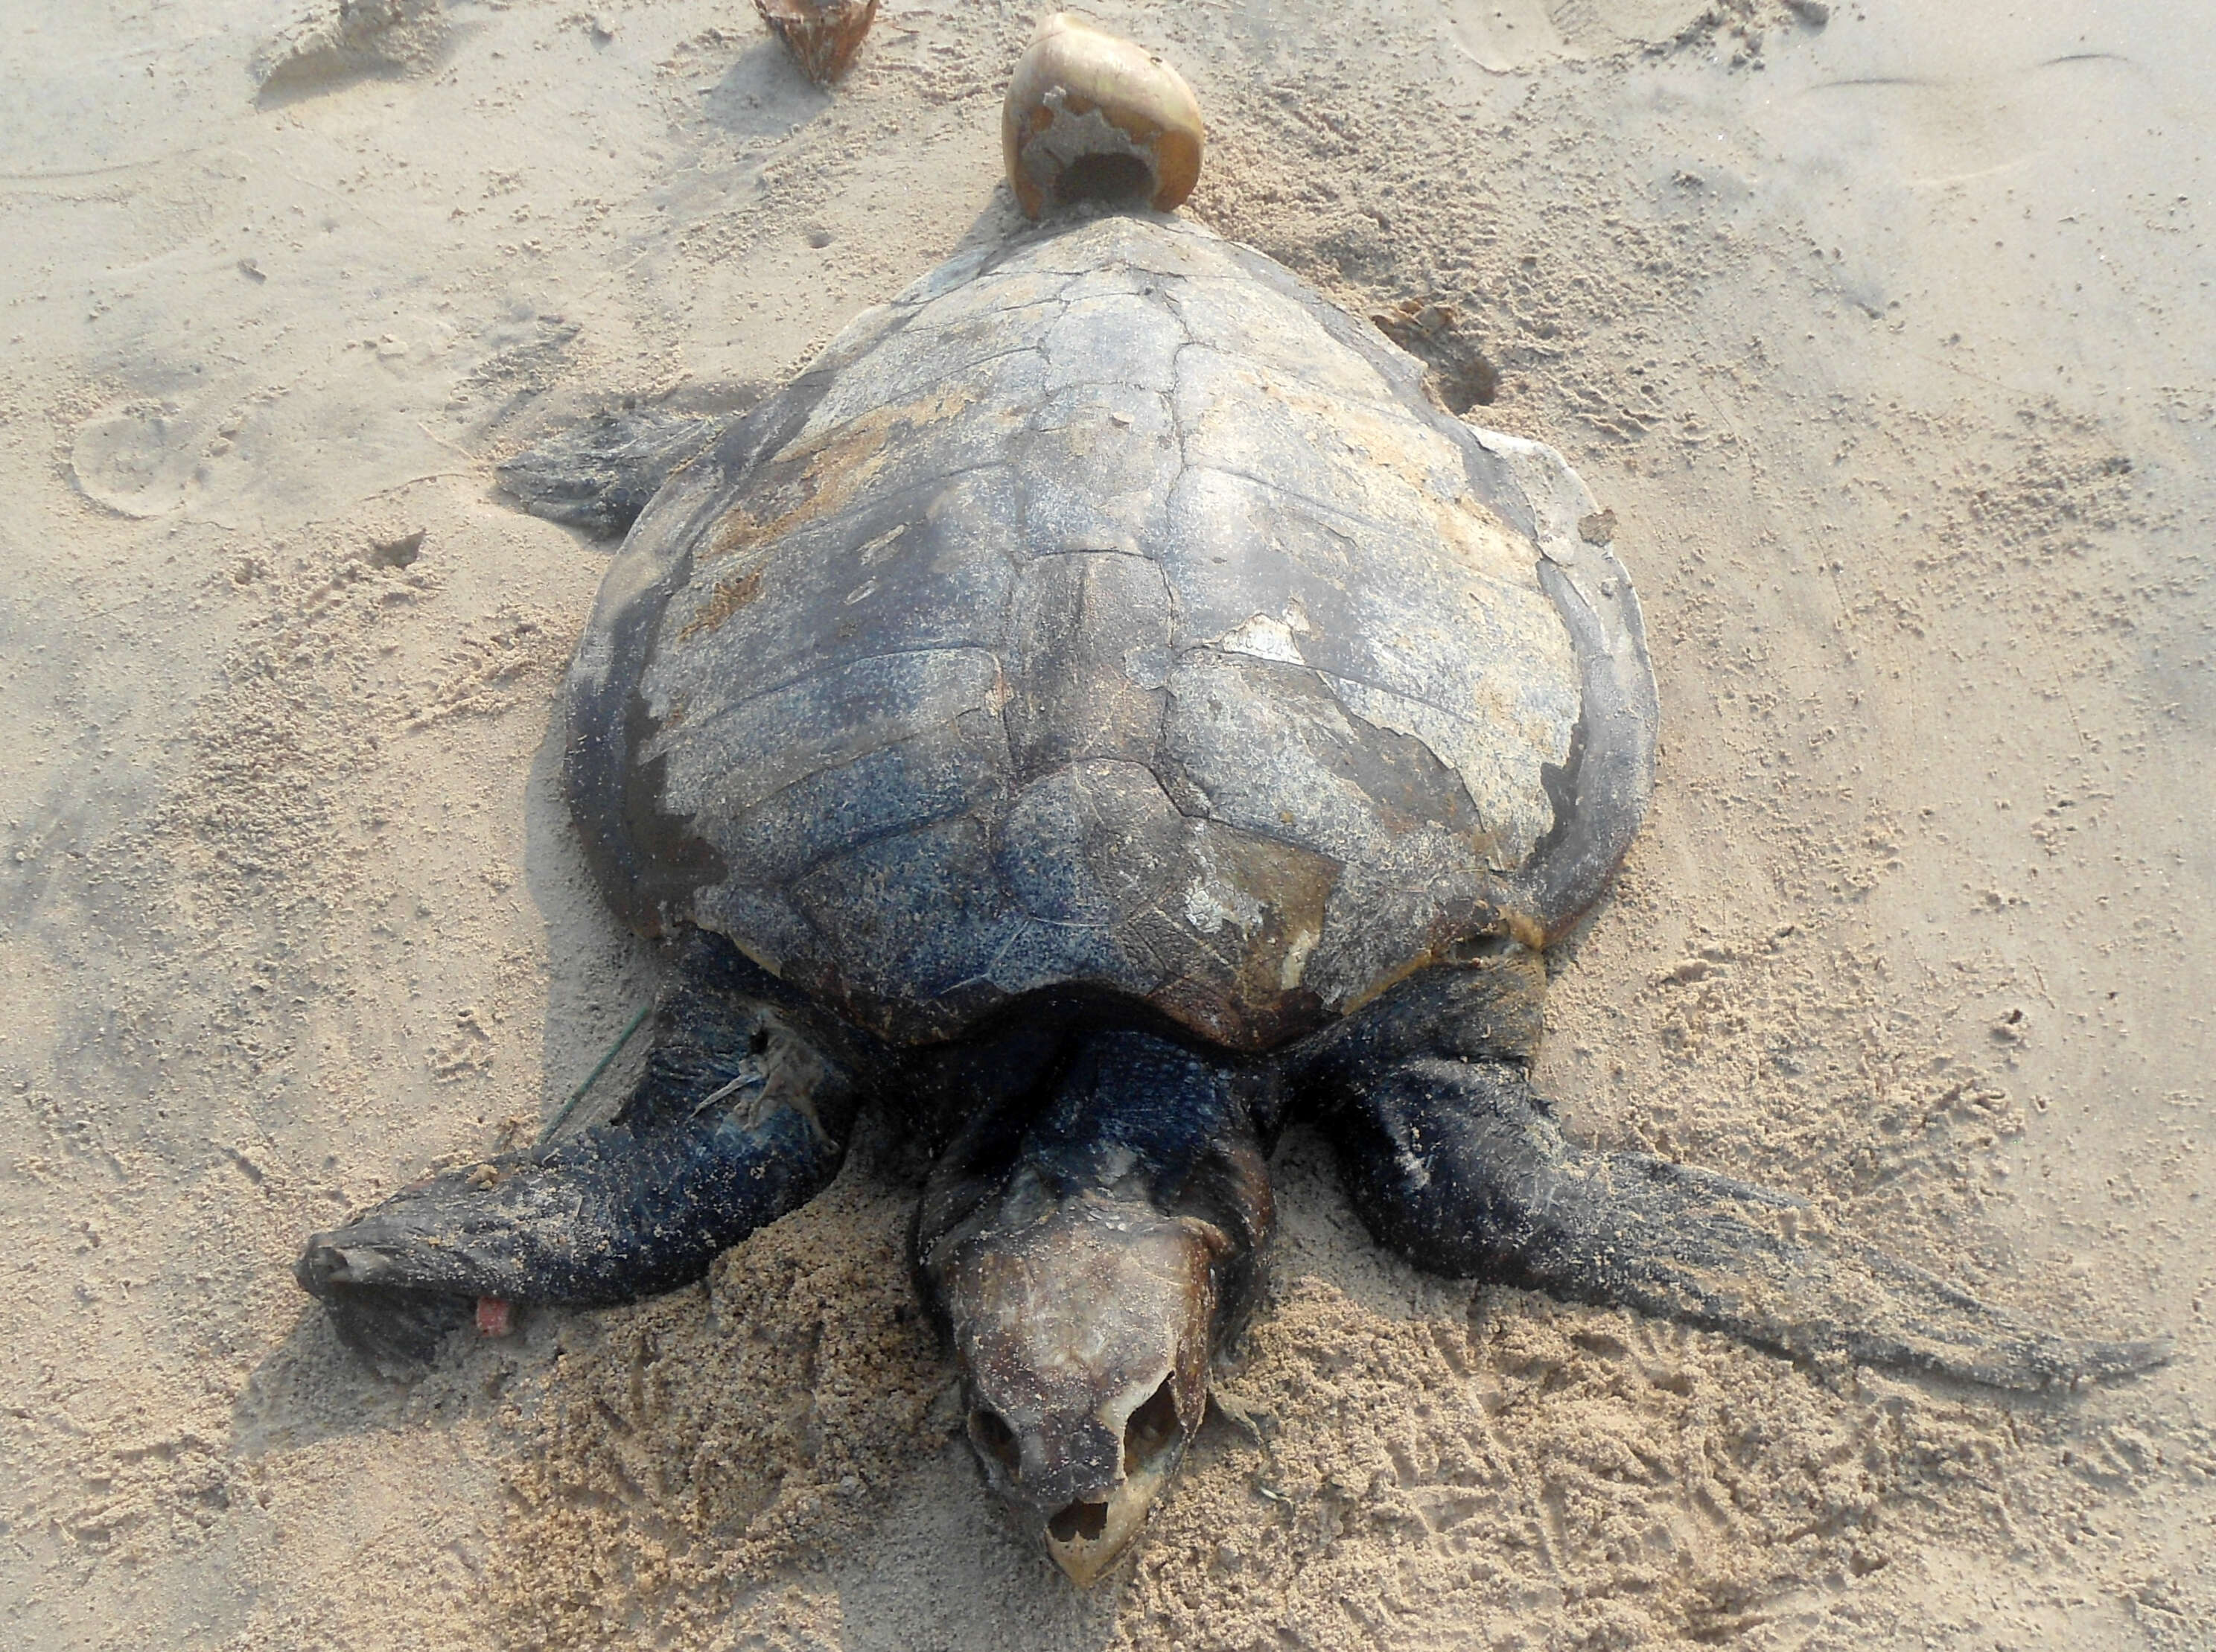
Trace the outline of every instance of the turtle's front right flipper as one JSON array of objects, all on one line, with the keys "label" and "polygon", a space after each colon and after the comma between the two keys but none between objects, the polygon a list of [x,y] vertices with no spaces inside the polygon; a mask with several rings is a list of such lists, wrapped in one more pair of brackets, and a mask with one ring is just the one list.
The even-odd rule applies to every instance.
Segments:
[{"label": "turtle's front right flipper", "polygon": [[596,1305],[649,1296],[699,1278],[718,1252],[808,1200],[837,1173],[857,1108],[856,1053],[796,1022],[781,988],[713,937],[697,937],[655,1013],[656,1045],[641,1082],[612,1125],[422,1180],[307,1245],[294,1271],[302,1287],[326,1301],[342,1339],[381,1366],[422,1363],[480,1302]]},{"label": "turtle's front right flipper", "polygon": [[2025,1388],[2143,1370],[2167,1358],[2169,1342],[2081,1342],[2028,1323],[1857,1238],[1825,1231],[1801,1200],[1641,1152],[1586,1151],[1567,1140],[1515,1062],[1480,1058],[1399,1059],[1345,1084],[1366,1063],[1343,1064],[1328,1112],[1350,1196],[1376,1237],[1430,1271],[1524,1285],[1570,1299],[1616,1305],[1723,1332],[1798,1359],[1836,1353],[1869,1364],[1930,1371],[1997,1387]]}]

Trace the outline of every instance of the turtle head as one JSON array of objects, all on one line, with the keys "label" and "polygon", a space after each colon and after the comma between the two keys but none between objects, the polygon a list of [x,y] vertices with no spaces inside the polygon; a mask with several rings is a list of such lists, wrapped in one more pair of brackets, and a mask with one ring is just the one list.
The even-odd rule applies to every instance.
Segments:
[{"label": "turtle head", "polygon": [[917,1262],[921,1285],[947,1333],[963,1375],[968,1439],[988,1483],[1075,1583],[1088,1586],[1126,1551],[1176,1472],[1203,1417],[1211,1360],[1255,1297],[1272,1208],[1265,1156],[1236,1081],[1202,1058],[1145,1034],[1114,1032],[1086,1038],[1029,1118],[1001,1113],[968,1129],[936,1166],[918,1216]]},{"label": "turtle head", "polygon": [[1028,1176],[1006,1212],[1019,1222],[962,1250],[946,1282],[946,1305],[965,1379],[968,1437],[990,1485],[1040,1533],[1051,1557],[1080,1585],[1089,1584],[1142,1529],[1149,1509],[1174,1474],[1204,1409],[1216,1293],[1212,1275],[1224,1248],[1222,1236],[1202,1221],[1161,1218],[1123,1201],[1088,1196],[1051,1201]]}]

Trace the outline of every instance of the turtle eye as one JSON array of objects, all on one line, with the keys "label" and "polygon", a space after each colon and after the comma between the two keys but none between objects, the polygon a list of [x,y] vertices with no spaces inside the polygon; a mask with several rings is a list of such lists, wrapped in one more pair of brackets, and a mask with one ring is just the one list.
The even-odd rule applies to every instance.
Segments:
[{"label": "turtle eye", "polygon": [[1180,1427],[1171,1378],[1166,1378],[1154,1393],[1130,1415],[1125,1428],[1123,1451],[1124,1472],[1127,1476],[1153,1458],[1175,1437]]},{"label": "turtle eye", "polygon": [[969,1420],[969,1431],[971,1440],[980,1452],[998,1463],[1012,1483],[1020,1479],[1020,1451],[1013,1431],[1003,1418],[988,1406],[973,1409]]}]

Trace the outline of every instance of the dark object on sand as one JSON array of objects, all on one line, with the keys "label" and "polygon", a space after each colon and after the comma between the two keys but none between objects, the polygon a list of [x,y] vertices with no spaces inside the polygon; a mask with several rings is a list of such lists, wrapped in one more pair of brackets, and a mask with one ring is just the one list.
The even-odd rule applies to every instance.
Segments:
[{"label": "dark object on sand", "polygon": [[[853,323],[791,384],[685,458],[645,508],[609,574],[568,678],[567,789],[576,825],[611,902],[674,957],[645,1074],[611,1125],[422,1182],[307,1246],[298,1271],[353,1343],[387,1362],[425,1357],[471,1316],[504,1330],[507,1303],[612,1304],[698,1279],[718,1251],[809,1199],[837,1173],[859,1108],[877,1106],[933,1155],[913,1238],[918,1284],[963,1372],[970,1439],[987,1478],[1073,1579],[1089,1582],[1129,1546],[1203,1421],[1211,1363],[1256,1305],[1272,1214],[1269,1155],[1289,1119],[1309,1120],[1333,1141],[1353,1204],[1377,1238],[1423,1268],[1664,1314],[1796,1357],[1833,1354],[2020,1387],[2142,1368],[2159,1345],[2083,1343],[2027,1323],[1853,1237],[1824,1232],[1797,1200],[1695,1167],[1570,1141],[1527,1078],[1542,1033],[1545,951],[1602,892],[1640,826],[1653,778],[1657,704],[1637,602],[1591,495],[1553,449],[1465,426],[1425,396],[1420,365],[1262,255],[1170,218],[1088,206],[1003,244],[966,252]],[[523,476],[630,475],[571,458]]]},{"label": "dark object on sand", "polygon": [[842,74],[877,15],[878,0],[754,0],[759,15],[790,52],[809,80],[825,86]]},{"label": "dark object on sand", "polygon": [[1449,412],[1460,415],[1494,401],[1499,385],[1498,370],[1476,345],[1463,318],[1452,305],[1407,298],[1390,310],[1371,315],[1372,322],[1397,345],[1431,367],[1430,389]]}]

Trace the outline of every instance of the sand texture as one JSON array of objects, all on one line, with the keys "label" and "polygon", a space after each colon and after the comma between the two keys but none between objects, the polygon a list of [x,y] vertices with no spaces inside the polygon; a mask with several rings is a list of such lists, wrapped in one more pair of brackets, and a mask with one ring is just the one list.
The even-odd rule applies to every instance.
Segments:
[{"label": "sand texture", "polygon": [[748,406],[862,306],[1015,220],[998,168],[999,90],[1032,16],[1007,4],[889,1],[842,82],[810,86],[738,0],[18,0],[0,9],[0,1644],[11,1649],[2203,1649],[2216,1647],[2216,476],[2215,36],[2205,6],[1890,0],[1210,0],[1097,15],[1173,56],[1209,114],[1212,149],[1191,215],[1270,253],[1425,353],[1474,418],[1561,446],[1603,501],[1644,599],[1665,716],[1656,804],[1614,892],[1559,958],[1541,1078],[1579,1133],[1757,1178],[2021,1311],[2086,1334],[2176,1333],[2176,1361],[2140,1380],[2025,1397],[1781,1360],[1637,1317],[1422,1277],[1369,1244],[1311,1135],[1285,1143],[1271,1300],[1137,1562],[1085,1596],[1005,1533],[963,1455],[949,1372],[917,1317],[899,1253],[916,1167],[879,1131],[826,1197],[723,1257],[705,1285],[621,1311],[540,1314],[398,1385],[348,1358],[288,1271],[303,1237],[428,1169],[531,1137],[653,992],[661,962],[604,914],[559,806],[552,697],[607,549],[510,507],[493,467],[538,438],[631,397],[704,412]]}]

